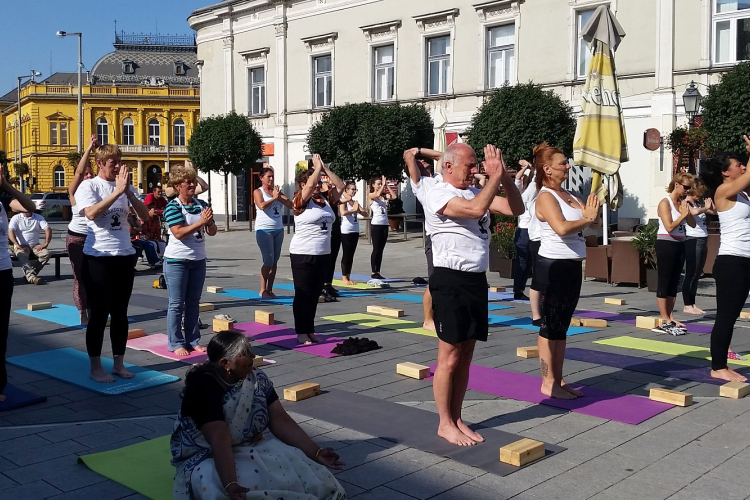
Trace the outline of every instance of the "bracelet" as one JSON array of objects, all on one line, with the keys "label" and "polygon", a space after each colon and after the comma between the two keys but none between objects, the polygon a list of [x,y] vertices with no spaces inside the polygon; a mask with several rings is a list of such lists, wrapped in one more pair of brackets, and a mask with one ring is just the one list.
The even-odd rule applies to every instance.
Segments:
[{"label": "bracelet", "polygon": [[315,460],[317,463],[320,452],[324,449],[321,446],[317,451],[315,455]]},{"label": "bracelet", "polygon": [[239,484],[237,481],[234,481],[227,483],[224,487],[225,492],[228,494],[228,487],[234,484],[239,486]]},{"label": "bracelet", "polygon": [[418,150],[417,154],[420,155],[421,155],[421,147],[419,147]]}]

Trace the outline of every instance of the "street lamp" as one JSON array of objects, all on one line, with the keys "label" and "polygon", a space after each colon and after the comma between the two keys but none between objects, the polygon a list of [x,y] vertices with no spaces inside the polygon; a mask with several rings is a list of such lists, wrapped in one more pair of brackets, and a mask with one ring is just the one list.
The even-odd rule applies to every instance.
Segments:
[{"label": "street lamp", "polygon": [[[31,82],[34,82],[34,78],[43,75],[39,71],[31,70],[30,74],[17,77],[18,78],[17,93],[17,109],[18,121],[17,134],[18,138],[17,141],[18,145],[17,156],[17,167],[22,163],[22,149],[23,145],[22,132],[22,123],[21,100],[21,81],[26,78],[30,78]],[[25,192],[25,190],[22,178],[22,191]]]},{"label": "street lamp", "polygon": [[78,36],[78,145],[77,150],[80,154],[82,150],[83,138],[83,126],[82,119],[83,121],[82,98],[82,70],[83,66],[82,57],[82,32],[74,32],[70,33],[63,31],[57,31],[56,35],[62,38],[68,36]]},{"label": "street lamp", "polygon": [[164,118],[166,123],[166,149],[167,159],[166,170],[168,173],[170,166],[170,143],[169,138],[170,140],[169,133],[170,128],[169,125],[169,119],[162,114],[155,114],[156,117]]},{"label": "street lamp", "polygon": [[695,117],[699,114],[702,98],[702,96],[697,87],[694,81],[691,81],[682,97],[685,110],[685,112],[689,120],[689,126],[692,127],[695,122]]}]

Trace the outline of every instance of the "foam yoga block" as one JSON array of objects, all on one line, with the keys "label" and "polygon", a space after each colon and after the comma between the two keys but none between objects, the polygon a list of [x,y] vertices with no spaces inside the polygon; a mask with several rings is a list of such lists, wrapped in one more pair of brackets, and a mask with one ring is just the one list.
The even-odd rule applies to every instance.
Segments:
[{"label": "foam yoga block", "polygon": [[41,310],[48,309],[52,308],[52,303],[50,302],[38,302],[34,303],[28,303],[26,308],[30,311],[36,311]]},{"label": "foam yoga block", "polygon": [[623,306],[621,305],[626,305],[626,300],[617,298],[605,298],[604,304]]},{"label": "foam yoga block", "polygon": [[692,404],[692,394],[660,388],[654,388],[650,390],[649,397],[651,400],[685,407]]},{"label": "foam yoga block", "polygon": [[284,399],[288,401],[300,401],[319,395],[321,390],[320,385],[316,383],[309,382],[300,384],[284,389]]},{"label": "foam yoga block", "polygon": [[260,310],[255,310],[255,321],[262,324],[267,325],[272,325],[275,323],[274,314],[275,313],[271,312]]},{"label": "foam yoga block", "polygon": [[205,289],[210,293],[223,293],[223,287],[213,286],[209,286]]},{"label": "foam yoga block", "polygon": [[537,346],[531,346],[529,347],[517,347],[517,356],[523,358],[539,358],[539,352]]},{"label": "foam yoga block", "polygon": [[397,364],[396,368],[397,374],[398,374],[417,379],[424,379],[430,375],[430,370],[429,366],[421,365],[409,362],[403,362]]},{"label": "foam yoga block", "polygon": [[543,442],[533,440],[525,438],[500,448],[500,462],[507,463],[519,467],[545,456],[545,447]]},{"label": "foam yoga block", "polygon": [[720,387],[720,396],[735,399],[739,399],[744,397],[750,394],[750,384],[741,382],[728,382]]}]

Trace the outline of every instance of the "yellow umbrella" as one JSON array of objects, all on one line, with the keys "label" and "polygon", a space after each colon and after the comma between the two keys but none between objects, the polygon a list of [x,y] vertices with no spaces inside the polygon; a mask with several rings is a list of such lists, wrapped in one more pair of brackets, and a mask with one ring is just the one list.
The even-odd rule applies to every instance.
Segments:
[{"label": "yellow umbrella", "polygon": [[[582,95],[582,113],[578,120],[574,142],[574,164],[590,167],[593,171],[591,192],[597,195],[603,205],[607,204],[612,210],[617,210],[622,204],[622,184],[618,172],[621,163],[629,160],[625,130],[613,54],[625,33],[609,9],[608,5],[599,6],[583,30],[583,39],[594,49]],[[610,175],[608,186],[603,186],[603,175]]]}]

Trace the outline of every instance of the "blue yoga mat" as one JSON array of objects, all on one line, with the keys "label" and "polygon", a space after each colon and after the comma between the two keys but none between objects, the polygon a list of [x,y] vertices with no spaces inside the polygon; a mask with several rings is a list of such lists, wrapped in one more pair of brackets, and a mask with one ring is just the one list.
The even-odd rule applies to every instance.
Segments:
[{"label": "blue yoga mat", "polygon": [[0,403],[0,412],[14,410],[23,407],[43,402],[47,400],[47,397],[38,395],[24,391],[12,385],[8,384],[2,393],[7,399]]},{"label": "blue yoga mat", "polygon": [[[162,373],[126,363],[125,367],[136,375],[132,378],[127,380],[116,377],[114,383],[97,383],[89,378],[90,365],[88,355],[84,352],[71,348],[62,348],[7,358],[7,362],[15,366],[33,371],[101,394],[112,395],[125,393],[178,381],[179,377]],[[113,366],[112,358],[101,357],[101,361],[105,371],[110,372]]]},{"label": "blue yoga mat", "polygon": [[[378,294],[377,297],[380,298],[392,300],[397,300],[406,302],[417,303],[422,303],[422,296],[420,295],[405,294],[395,293]],[[487,305],[490,311],[495,310],[499,310],[512,308],[512,306],[491,303]]]},{"label": "blue yoga mat", "polygon": [[[358,274],[351,274],[350,277],[353,280],[361,281],[365,282],[373,279],[370,276]],[[397,282],[403,282],[407,280],[396,278],[385,278],[380,280],[381,281],[386,283]],[[342,278],[342,274],[339,272],[335,272],[333,277],[340,279]]]},{"label": "blue yoga mat", "polygon": [[[368,292],[363,292],[352,290],[347,290],[338,288],[339,296],[342,297],[353,297],[368,296],[372,296],[372,293]],[[274,289],[287,290],[294,291],[294,285],[290,283],[284,283],[282,284],[274,284]],[[374,291],[378,289],[373,288]]]},{"label": "blue yoga mat", "polygon": [[[489,315],[489,324],[497,326],[511,326],[517,328],[538,332],[540,328],[531,324],[531,318],[527,317],[510,317],[493,315]],[[568,336],[597,331],[597,329],[584,327],[576,327],[572,326],[568,328],[567,334]]]},{"label": "blue yoga mat", "polygon": [[80,325],[80,314],[76,307],[64,304],[56,304],[49,309],[30,311],[26,309],[15,310],[16,313],[54,323],[70,327],[86,328]]},{"label": "blue yoga mat", "polygon": [[[228,289],[223,292],[223,294],[234,298],[254,301],[266,303],[277,304],[289,306],[293,305],[293,296],[282,296],[275,299],[265,299],[260,297],[258,291],[242,289]],[[278,285],[276,288],[280,288]]]}]

